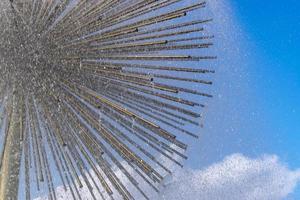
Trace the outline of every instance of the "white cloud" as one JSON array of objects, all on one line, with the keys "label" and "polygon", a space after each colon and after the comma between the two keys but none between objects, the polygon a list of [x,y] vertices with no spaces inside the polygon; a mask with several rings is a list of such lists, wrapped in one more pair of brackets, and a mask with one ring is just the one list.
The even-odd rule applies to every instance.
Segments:
[{"label": "white cloud", "polygon": [[183,170],[175,174],[171,182],[164,190],[160,198],[167,200],[171,199],[216,200],[280,200],[284,198],[293,191],[300,179],[300,170],[292,171],[288,169],[285,165],[280,162],[277,156],[266,156],[256,159],[248,158],[240,154],[234,154],[227,157],[221,162],[215,164],[203,170]]},{"label": "white cloud", "polygon": [[[234,154],[227,157],[222,161],[214,164],[203,170],[184,169],[177,171],[169,181],[165,182],[160,194],[152,194],[151,199],[170,200],[178,199],[189,200],[262,200],[280,200],[285,198],[291,193],[292,193],[300,179],[300,169],[295,171],[291,170],[284,164],[280,162],[277,156],[266,155],[259,158],[253,159],[244,156],[240,154]],[[67,199],[72,196],[70,194],[62,192],[62,188],[58,188],[57,193],[61,195],[57,199]],[[93,199],[87,195],[89,195],[87,190],[83,189],[81,193],[85,197],[82,199]]]}]

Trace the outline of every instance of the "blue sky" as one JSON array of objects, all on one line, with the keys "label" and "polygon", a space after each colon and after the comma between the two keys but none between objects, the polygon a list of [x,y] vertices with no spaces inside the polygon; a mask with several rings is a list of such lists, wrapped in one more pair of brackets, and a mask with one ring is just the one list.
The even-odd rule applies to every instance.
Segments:
[{"label": "blue sky", "polygon": [[[187,164],[193,168],[204,168],[222,160],[227,156],[236,153],[255,158],[265,154],[278,156],[281,161],[292,170],[300,168],[300,63],[299,53],[300,49],[300,17],[299,12],[300,2],[295,0],[279,1],[237,0],[217,1],[211,0],[209,4],[211,12],[215,19],[216,27],[216,51],[218,55],[218,62],[216,66],[216,75],[214,83],[214,99],[209,103],[209,107],[206,112],[205,128],[199,141],[195,143],[190,152],[191,156]],[[300,199],[300,187],[289,197],[293,199]]]},{"label": "blue sky", "polygon": [[253,44],[256,52],[252,52],[257,59],[253,66],[253,70],[256,75],[251,75],[257,84],[255,87],[260,97],[262,106],[262,112],[267,124],[266,129],[266,134],[268,134],[270,145],[270,151],[277,153],[293,167],[300,167],[300,153],[299,149],[300,145],[300,104],[300,61],[299,57],[300,47],[300,16],[298,11],[300,7],[300,2],[295,0],[281,1],[254,1],[240,0],[238,1],[232,1],[239,21],[247,36],[249,42]]},{"label": "blue sky", "polygon": [[[257,1],[240,0],[238,1],[232,1],[238,19],[247,36],[248,41],[254,46],[256,52],[251,52],[257,59],[253,68],[253,73],[252,77],[256,83],[255,88],[260,98],[261,116],[265,118],[265,124],[264,128],[267,139],[268,148],[265,152],[277,154],[294,169],[300,166],[300,104],[300,60],[299,56],[300,48],[300,16],[298,11],[300,7],[300,2],[295,0],[279,1]],[[296,199],[300,199],[300,190],[298,186],[298,189],[294,195]]]},{"label": "blue sky", "polygon": [[[291,164],[296,168],[300,163],[298,152],[290,148],[297,147],[300,127],[297,123],[299,116],[299,108],[298,104],[300,97],[299,91],[300,77],[300,70],[297,55],[300,43],[297,28],[298,18],[296,8],[298,3],[291,4],[274,1],[269,7],[266,2],[254,1],[223,1],[216,3],[210,5],[217,27],[213,30],[216,36],[216,53],[218,57],[218,63],[216,63],[216,76],[214,82],[214,98],[209,106],[212,110],[216,108],[215,104],[223,104],[216,111],[212,112],[208,109],[207,125],[212,124],[214,131],[240,132],[239,136],[243,140],[247,137],[249,147],[254,145],[257,150],[247,151],[248,154],[255,155],[265,151],[272,153],[288,152],[287,146],[291,149],[289,153]],[[223,118],[222,123],[215,126],[216,120],[211,121],[210,114],[217,118]],[[232,126],[227,128],[232,130],[220,129],[219,126]]]}]

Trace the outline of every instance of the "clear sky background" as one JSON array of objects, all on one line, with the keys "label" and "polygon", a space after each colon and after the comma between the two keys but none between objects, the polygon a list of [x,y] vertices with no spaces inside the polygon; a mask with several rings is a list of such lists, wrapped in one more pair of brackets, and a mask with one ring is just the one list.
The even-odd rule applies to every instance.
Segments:
[{"label": "clear sky background", "polygon": [[[204,168],[223,160],[226,156],[236,153],[240,153],[251,158],[255,158],[266,154],[271,155],[277,155],[281,161],[292,170],[300,169],[300,12],[300,2],[296,0],[288,0],[284,1],[238,0],[217,1],[211,0],[209,4],[210,10],[215,19],[216,51],[218,55],[217,71],[214,83],[214,99],[209,103],[209,107],[206,111],[205,127],[202,132],[202,138],[193,145],[188,165],[194,168]],[[289,198],[294,199],[300,199],[300,186],[296,190]]]},{"label": "clear sky background", "polygon": [[[300,7],[300,2],[296,0],[291,0],[281,1],[277,0],[273,1],[265,1],[255,0],[251,1],[245,0],[233,0],[232,3],[241,26],[244,30],[248,41],[253,45],[252,54],[257,60],[253,61],[251,76],[255,83],[254,87],[257,92],[260,105],[261,116],[264,120],[263,130],[267,140],[268,148],[266,152],[276,154],[292,168],[296,168],[300,167],[300,15],[299,11]],[[295,199],[300,199],[300,187],[295,193]]]},{"label": "clear sky background", "polygon": [[270,151],[275,152],[288,162],[293,167],[300,167],[300,56],[300,13],[299,15],[300,2],[296,0],[279,1],[262,1],[256,0],[252,1],[244,0],[232,1],[232,2],[239,21],[246,34],[247,40],[253,45],[252,54],[257,59],[252,67],[253,71],[251,77],[256,83],[253,87],[256,89],[259,96],[262,116],[265,120],[266,135],[268,134],[270,145]]}]

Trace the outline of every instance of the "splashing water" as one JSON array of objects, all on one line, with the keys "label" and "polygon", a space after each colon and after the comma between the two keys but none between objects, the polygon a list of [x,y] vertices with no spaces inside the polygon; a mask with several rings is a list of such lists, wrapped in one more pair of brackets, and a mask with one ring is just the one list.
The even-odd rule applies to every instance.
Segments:
[{"label": "splashing water", "polygon": [[[0,182],[0,199],[28,199],[47,193],[49,199],[58,199],[59,195],[55,188],[58,184],[74,199],[119,199],[134,199],[137,193],[147,200],[149,195],[143,187],[151,188],[150,192],[158,192],[160,185],[164,178],[172,173],[171,167],[164,164],[163,159],[171,161],[173,165],[183,166],[182,161],[188,158],[185,154],[190,138],[198,138],[198,134],[194,133],[202,124],[199,119],[207,98],[212,97],[209,90],[211,84],[212,64],[216,57],[211,52],[213,36],[207,28],[212,20],[204,15],[195,15],[195,12],[204,12],[207,2],[173,0],[133,1],[97,0],[93,1],[51,0],[10,0],[0,2],[1,24],[0,53],[0,94],[2,126],[0,160],[1,177]],[[83,197],[82,188],[89,191],[88,197]]]}]

